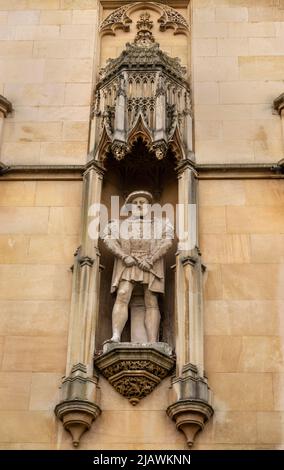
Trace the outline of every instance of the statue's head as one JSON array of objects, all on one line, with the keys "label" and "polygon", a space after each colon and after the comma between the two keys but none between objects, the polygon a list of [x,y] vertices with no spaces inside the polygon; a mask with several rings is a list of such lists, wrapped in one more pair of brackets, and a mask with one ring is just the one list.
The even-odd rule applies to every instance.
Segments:
[{"label": "statue's head", "polygon": [[152,194],[150,192],[142,190],[137,190],[139,191],[134,191],[129,194],[126,199],[125,203],[126,205],[131,204],[132,206],[132,214],[137,216],[141,216],[145,217],[149,211],[150,207],[148,207],[152,204],[153,198]]}]

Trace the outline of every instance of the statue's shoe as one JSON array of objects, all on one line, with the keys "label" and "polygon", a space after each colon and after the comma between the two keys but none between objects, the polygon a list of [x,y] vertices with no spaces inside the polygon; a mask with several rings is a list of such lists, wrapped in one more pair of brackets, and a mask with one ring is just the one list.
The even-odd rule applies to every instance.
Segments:
[{"label": "statue's shoe", "polygon": [[121,340],[117,338],[113,338],[113,337],[109,339],[104,341],[103,344],[103,345],[111,343],[119,343],[120,341]]}]

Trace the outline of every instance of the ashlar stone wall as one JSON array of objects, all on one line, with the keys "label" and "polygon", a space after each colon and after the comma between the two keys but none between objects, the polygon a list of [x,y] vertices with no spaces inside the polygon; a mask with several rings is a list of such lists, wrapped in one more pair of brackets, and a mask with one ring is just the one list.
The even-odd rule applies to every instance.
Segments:
[{"label": "ashlar stone wall", "polygon": [[280,122],[277,115],[272,114],[271,107],[274,98],[283,92],[284,60],[284,0],[192,0],[193,19],[192,24],[192,65],[195,113],[196,158],[202,163],[230,162],[235,163],[268,163],[278,161],[283,157],[283,148]]},{"label": "ashlar stone wall", "polygon": [[14,112],[6,121],[1,157],[5,163],[22,164],[76,164],[85,163],[88,146],[88,136],[91,92],[93,84],[93,65],[96,60],[98,24],[96,0],[1,0],[0,5],[0,93],[8,97],[13,104]]},{"label": "ashlar stone wall", "polygon": [[[200,180],[200,245],[207,271],[205,278],[205,367],[213,393],[214,417],[196,441],[196,449],[284,448],[284,371],[283,367],[284,295],[284,194],[283,179],[227,179],[219,173],[219,177]],[[70,306],[73,254],[79,243],[81,195],[82,183],[76,175],[61,180],[24,174],[3,175],[0,180],[0,448],[5,449],[72,449],[70,437],[55,419],[53,409],[59,398],[58,386],[65,371],[68,326]],[[0,0],[0,92],[12,102],[14,110],[5,120],[0,160],[6,164],[85,164],[88,150],[90,101],[97,66],[123,47],[122,37],[105,39],[104,49],[98,43],[98,18],[106,16],[97,0]],[[272,113],[272,102],[284,89],[284,0],[191,0],[188,12],[191,24],[191,43],[185,45],[181,36],[163,33],[168,54],[181,56],[182,62],[190,64],[192,74],[195,152],[198,163],[275,163],[283,157],[283,139],[279,115]],[[168,402],[169,379],[165,381],[135,409],[102,379],[100,383],[102,414],[81,441],[81,449],[185,449],[185,439],[164,412]]]}]

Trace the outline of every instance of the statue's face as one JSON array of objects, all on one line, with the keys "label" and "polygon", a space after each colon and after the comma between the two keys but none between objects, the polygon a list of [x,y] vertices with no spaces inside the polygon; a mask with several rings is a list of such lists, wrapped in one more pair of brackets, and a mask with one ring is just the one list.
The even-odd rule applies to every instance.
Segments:
[{"label": "statue's face", "polygon": [[148,213],[150,209],[150,204],[147,198],[143,196],[138,196],[132,200],[132,214],[136,216],[141,216],[145,217]]}]

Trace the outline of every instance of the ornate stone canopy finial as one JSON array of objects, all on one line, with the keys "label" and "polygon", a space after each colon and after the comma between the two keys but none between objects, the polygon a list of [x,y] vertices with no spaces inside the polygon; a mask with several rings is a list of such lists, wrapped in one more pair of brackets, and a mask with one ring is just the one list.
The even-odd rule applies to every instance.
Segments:
[{"label": "ornate stone canopy finial", "polygon": [[155,41],[151,29],[152,31],[153,26],[153,22],[150,18],[150,14],[148,12],[144,12],[140,15],[140,19],[138,20],[136,25],[138,30],[134,42],[139,46],[144,47],[151,46]]},{"label": "ornate stone canopy finial", "polygon": [[147,47],[152,46],[155,41],[153,34],[151,30],[153,27],[153,22],[150,18],[150,14],[146,11],[145,13],[141,13],[140,18],[137,22],[136,25],[138,31],[134,40],[135,44],[138,46],[143,47]]}]

